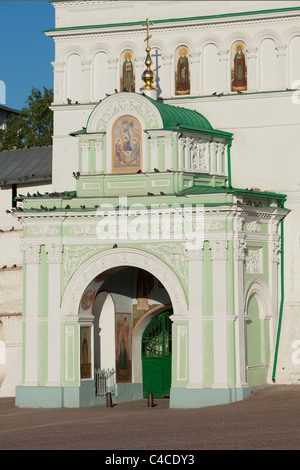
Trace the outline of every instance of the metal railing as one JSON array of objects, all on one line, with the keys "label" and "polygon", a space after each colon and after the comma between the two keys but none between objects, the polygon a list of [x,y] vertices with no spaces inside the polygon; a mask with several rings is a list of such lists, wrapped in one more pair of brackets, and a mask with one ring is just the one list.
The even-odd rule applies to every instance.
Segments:
[{"label": "metal railing", "polygon": [[115,370],[113,369],[106,369],[102,370],[100,369],[96,369],[95,372],[95,391],[96,397],[103,396],[104,396],[108,393],[115,395],[116,391],[115,382]]}]

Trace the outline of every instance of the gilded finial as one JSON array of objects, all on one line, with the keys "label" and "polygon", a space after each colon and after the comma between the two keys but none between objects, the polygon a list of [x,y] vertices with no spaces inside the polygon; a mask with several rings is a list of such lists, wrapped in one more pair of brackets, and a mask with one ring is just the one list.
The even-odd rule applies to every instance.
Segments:
[{"label": "gilded finial", "polygon": [[145,64],[147,68],[142,75],[142,80],[143,80],[145,84],[141,89],[141,91],[146,92],[157,92],[157,88],[153,84],[155,80],[155,75],[151,68],[153,62],[151,57],[151,53],[150,40],[153,37],[150,33],[150,24],[152,25],[154,24],[149,22],[149,18],[147,18],[147,24],[146,22],[147,30],[147,36],[145,40],[146,43],[147,41],[146,54],[147,52]]}]

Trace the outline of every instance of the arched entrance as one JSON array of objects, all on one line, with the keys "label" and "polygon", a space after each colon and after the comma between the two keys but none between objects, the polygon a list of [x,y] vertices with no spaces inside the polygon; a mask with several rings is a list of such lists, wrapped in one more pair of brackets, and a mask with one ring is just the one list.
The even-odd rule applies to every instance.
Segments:
[{"label": "arched entrance", "polygon": [[142,338],[142,362],[143,384],[143,394],[145,398],[151,392],[155,398],[162,398],[170,396],[171,380],[172,341],[172,323],[170,319],[170,314],[172,314],[172,309],[161,313],[154,317],[145,329]]},{"label": "arched entrance", "polygon": [[[74,332],[79,327],[78,331],[89,329],[89,336],[91,343],[89,349],[82,343],[82,351],[84,345],[94,359],[91,364],[91,377],[80,377],[80,362],[78,383],[83,401],[93,402],[92,394],[94,393],[93,374],[98,369],[102,373],[104,369],[115,369],[116,389],[115,400],[122,401],[132,399],[138,399],[143,397],[142,350],[141,344],[144,331],[154,317],[170,308],[172,319],[185,318],[187,310],[186,298],[175,272],[158,258],[146,252],[128,248],[119,248],[99,253],[83,264],[75,273],[66,289],[62,303],[62,310],[65,314],[66,327],[64,331],[66,339],[70,345],[70,354],[66,356],[67,366],[71,360],[74,365],[77,358],[81,361],[81,351],[77,357],[70,341],[70,328],[67,323],[69,318],[74,322]],[[108,336],[110,339],[109,344],[114,346],[108,350],[104,345]],[[120,329],[126,316],[126,328]],[[127,356],[124,361],[124,349],[127,345]],[[126,341],[121,344],[125,329]],[[65,367],[64,371],[68,372],[71,368]],[[66,373],[66,380],[69,384],[69,377]],[[120,362],[120,351],[123,359]]]}]

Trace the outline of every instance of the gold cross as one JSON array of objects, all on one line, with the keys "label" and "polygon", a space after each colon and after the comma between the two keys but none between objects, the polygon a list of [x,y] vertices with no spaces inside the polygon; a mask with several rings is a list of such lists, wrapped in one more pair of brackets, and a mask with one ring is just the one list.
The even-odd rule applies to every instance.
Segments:
[{"label": "gold cross", "polygon": [[146,22],[147,30],[147,38],[145,39],[145,43],[147,40],[147,47],[149,50],[150,46],[150,40],[152,37],[152,35],[150,35],[150,25],[152,25],[155,23],[150,23],[149,20],[149,18],[147,18],[147,24]]}]

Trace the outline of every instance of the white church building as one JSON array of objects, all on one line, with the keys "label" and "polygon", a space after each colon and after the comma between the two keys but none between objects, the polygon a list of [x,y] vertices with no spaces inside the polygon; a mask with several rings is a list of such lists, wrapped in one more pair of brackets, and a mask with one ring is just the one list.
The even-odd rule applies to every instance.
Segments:
[{"label": "white church building", "polygon": [[[170,406],[185,408],[232,402],[246,397],[253,388],[268,383],[298,383],[300,378],[300,294],[298,288],[300,272],[300,217],[298,165],[300,131],[300,2],[258,1],[52,1],[56,19],[55,29],[44,33],[55,42],[53,122],[52,188],[38,197],[18,196],[18,205],[24,209],[14,213],[23,231],[22,377],[16,387],[16,406],[75,407],[105,403],[105,393],[111,390],[116,401],[142,398],[150,392],[159,397],[170,397]],[[178,232],[178,222],[186,229]]]}]

